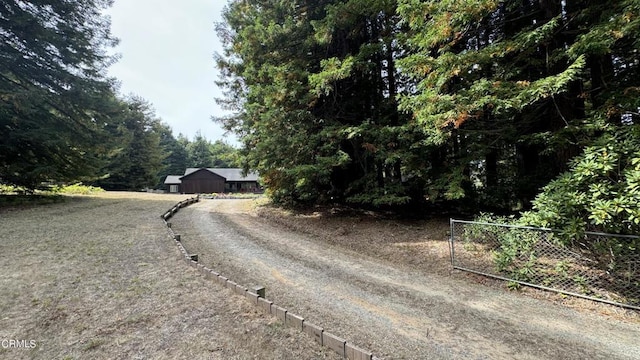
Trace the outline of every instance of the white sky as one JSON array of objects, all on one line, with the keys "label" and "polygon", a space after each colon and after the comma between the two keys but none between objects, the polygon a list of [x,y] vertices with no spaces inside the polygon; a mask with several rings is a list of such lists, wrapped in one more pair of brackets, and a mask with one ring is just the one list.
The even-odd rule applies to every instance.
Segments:
[{"label": "white sky", "polygon": [[121,94],[135,94],[152,103],[157,116],[171,127],[175,136],[181,133],[192,139],[198,130],[210,141],[222,139],[233,145],[238,145],[233,133],[223,138],[224,131],[210,117],[224,114],[214,99],[223,95],[215,84],[218,74],[213,57],[214,53],[223,53],[215,31],[215,23],[221,21],[221,12],[227,0],[115,0],[113,7],[106,12],[111,18],[113,35],[121,40],[115,51],[121,55],[121,59],[110,68],[109,75],[121,80]]}]

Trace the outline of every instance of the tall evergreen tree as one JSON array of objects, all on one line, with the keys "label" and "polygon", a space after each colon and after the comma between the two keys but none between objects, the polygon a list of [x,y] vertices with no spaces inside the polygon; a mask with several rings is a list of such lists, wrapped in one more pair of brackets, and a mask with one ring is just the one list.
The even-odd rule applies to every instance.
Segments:
[{"label": "tall evergreen tree", "polygon": [[[566,169],[572,159],[602,135],[617,138],[632,136],[639,106],[637,94],[638,8],[639,1],[491,1],[461,1],[451,2],[402,0],[398,10],[413,31],[407,41],[416,52],[401,61],[402,69],[416,81],[415,92],[402,98],[402,108],[413,113],[417,121],[431,134],[428,141],[441,146],[448,159],[459,166],[450,166],[443,172],[430,174],[448,180],[442,182],[456,198],[472,195],[474,189],[487,195],[501,189],[527,208],[540,187]],[[574,189],[563,204],[568,205],[583,197],[579,193],[586,192],[590,201],[602,197],[594,189]],[[583,214],[567,222],[596,225]],[[548,211],[551,218],[563,221],[558,211]],[[545,208],[541,197],[536,204],[544,214]],[[606,166],[602,157],[594,163],[596,167]],[[594,206],[583,203],[577,207],[585,210]],[[626,161],[619,163],[625,167],[633,163]],[[555,192],[548,187],[545,193]],[[508,184],[499,179],[510,179]]]},{"label": "tall evergreen tree", "polygon": [[349,161],[342,166],[332,169],[332,185],[334,192],[349,202],[364,205],[389,205],[406,203],[410,198],[403,180],[403,172],[411,174],[410,155],[406,150],[414,140],[415,130],[408,122],[408,117],[398,113],[396,96],[399,88],[404,86],[402,79],[396,68],[396,59],[402,53],[397,38],[401,30],[395,1],[370,1],[352,0],[342,2],[338,1],[326,6],[324,18],[313,23],[317,41],[325,50],[320,71],[310,75],[311,91],[315,95],[313,111],[318,118],[331,119],[332,127],[325,129],[328,137],[334,139],[340,151],[347,155]]},{"label": "tall evergreen tree", "polygon": [[235,116],[222,120],[227,128],[239,134],[244,146],[242,153],[245,160],[245,166],[259,171],[276,200],[287,202],[312,202],[325,193],[328,185],[330,172],[325,167],[317,166],[319,162],[330,164],[339,162],[335,155],[338,149],[333,143],[323,141],[320,131],[323,127],[323,120],[315,118],[309,109],[311,99],[308,82],[309,72],[319,66],[319,51],[314,44],[311,21],[318,18],[323,11],[322,4],[302,1],[231,1],[224,15],[226,23],[219,26],[219,33],[225,45],[225,54],[217,59],[225,77],[219,83],[229,91],[223,102],[230,109],[236,111]]},{"label": "tall evergreen tree", "polygon": [[161,134],[157,131],[159,127],[159,122],[149,104],[142,99],[134,97],[123,101],[123,109],[118,118],[118,123],[110,127],[111,138],[117,142],[117,147],[111,152],[108,165],[103,169],[104,175],[96,184],[108,190],[138,190],[148,187],[154,187],[157,183],[157,175],[162,167],[163,160],[166,156],[160,144]]},{"label": "tall evergreen tree", "polygon": [[[157,176],[157,187],[161,188],[167,175],[174,175],[183,174],[185,169],[188,167],[188,155],[186,145],[174,137],[172,130],[168,125],[161,123],[157,123],[155,132],[159,133],[160,139],[160,146],[164,155],[164,159],[162,163],[162,167]],[[185,139],[187,144],[189,139]]]},{"label": "tall evergreen tree", "polygon": [[611,173],[603,155],[589,172],[592,180],[601,177],[614,179],[605,193],[572,176],[568,183],[581,201],[569,217],[598,226],[627,215],[626,225],[636,220],[629,207],[636,195],[618,197],[620,182],[633,187],[637,153],[633,148],[638,120],[638,0],[594,1],[483,0],[437,1],[400,0],[396,1],[326,0],[320,2],[239,0],[230,2],[218,31],[225,44],[225,53],[217,59],[224,76],[219,83],[228,90],[221,102],[236,114],[222,120],[227,128],[237,132],[243,142],[245,165],[261,172],[276,201],[310,203],[340,201],[366,206],[404,204],[411,200],[460,200],[472,210],[485,209],[507,212],[535,206],[542,225],[561,218],[559,209],[552,209],[558,196],[564,205],[573,203],[559,195],[566,188],[554,182],[533,202],[540,189],[565,170],[581,179],[578,164],[604,142],[618,141],[619,173]]},{"label": "tall evergreen tree", "polygon": [[210,144],[210,148],[213,161],[213,167],[220,168],[236,168],[241,166],[239,154],[237,149],[232,146],[221,140],[217,140]]},{"label": "tall evergreen tree", "polygon": [[107,0],[69,1],[28,1],[8,0],[0,3],[0,181],[34,188],[44,181],[68,181],[94,177],[100,166],[95,153],[103,151],[101,133],[103,125],[109,121],[107,114],[114,110],[112,86],[105,76],[105,68],[112,60],[106,53],[106,48],[115,44],[115,39],[110,36],[108,19],[100,12],[112,3]]},{"label": "tall evergreen tree", "polygon": [[188,143],[187,147],[186,147],[188,155],[188,162],[191,167],[201,168],[205,167],[213,167],[214,161],[212,154],[210,141],[205,138],[199,131],[194,138],[194,140]]},{"label": "tall evergreen tree", "polygon": [[226,27],[221,27],[220,34],[226,45],[226,54],[218,60],[226,76],[220,83],[230,91],[225,103],[238,114],[223,121],[230,129],[238,132],[244,143],[245,164],[261,172],[265,183],[277,200],[288,202],[308,202],[345,201],[362,205],[385,205],[406,203],[410,197],[402,180],[403,169],[414,158],[406,150],[415,141],[416,129],[407,124],[407,118],[398,114],[396,100],[397,89],[403,85],[394,63],[399,51],[395,37],[400,31],[393,1],[371,1],[281,1],[265,4],[259,1],[233,1],[225,15]]}]

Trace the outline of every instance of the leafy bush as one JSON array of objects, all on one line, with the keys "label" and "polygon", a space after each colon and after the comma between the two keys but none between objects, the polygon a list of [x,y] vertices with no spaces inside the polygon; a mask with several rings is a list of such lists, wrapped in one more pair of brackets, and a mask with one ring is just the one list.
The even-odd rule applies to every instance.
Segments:
[{"label": "leafy bush", "polygon": [[469,224],[465,225],[464,236],[464,240],[489,244],[492,252],[493,260],[497,271],[501,273],[507,273],[516,280],[523,281],[528,281],[533,272],[533,267],[537,259],[535,253],[534,246],[540,239],[540,235],[539,231],[524,228],[514,227],[507,227],[510,225],[517,225],[517,220],[513,217],[501,216],[485,213],[483,213],[474,220],[480,224]]},{"label": "leafy bush", "polygon": [[629,237],[607,237],[585,236],[585,231],[591,231],[635,235],[640,234],[640,163],[640,125],[626,125],[605,133],[593,145],[586,148],[583,154],[574,160],[569,171],[547,185],[534,201],[533,211],[524,213],[519,222],[538,226],[549,227],[560,230],[559,237],[564,244],[578,244],[582,250],[587,252],[589,257],[596,261],[599,268],[616,275],[620,274],[622,269],[637,261],[640,239]]},{"label": "leafy bush", "polygon": [[64,186],[60,187],[56,187],[52,188],[52,192],[57,193],[63,194],[78,195],[88,195],[96,193],[104,192],[105,190],[99,187],[89,186],[83,185],[80,183]]},{"label": "leafy bush", "polygon": [[583,154],[573,161],[570,170],[563,174],[546,186],[533,202],[533,210],[523,214],[520,223],[552,228],[560,230],[563,237],[567,242],[580,238],[586,230],[598,231],[622,234],[640,234],[640,169],[640,125],[628,125],[604,135],[594,144],[586,148]]},{"label": "leafy bush", "polygon": [[[464,228],[463,238],[467,251],[476,250],[477,244],[482,250],[491,252],[494,267],[497,272],[516,281],[539,283],[545,286],[553,286],[557,284],[564,286],[572,285],[572,291],[591,295],[594,291],[606,290],[621,297],[626,302],[637,303],[637,290],[640,285],[640,270],[637,265],[640,259],[638,252],[640,245],[640,238],[622,235],[614,236],[595,233],[584,233],[578,237],[567,238],[568,232],[562,233],[541,229],[522,227],[512,227],[508,225],[520,225],[523,219],[482,214],[476,219],[478,223],[467,224]],[[517,288],[517,283],[511,282],[509,288]]]},{"label": "leafy bush", "polygon": [[15,186],[10,185],[0,184],[0,194],[12,194],[24,192],[24,189],[19,188]]}]

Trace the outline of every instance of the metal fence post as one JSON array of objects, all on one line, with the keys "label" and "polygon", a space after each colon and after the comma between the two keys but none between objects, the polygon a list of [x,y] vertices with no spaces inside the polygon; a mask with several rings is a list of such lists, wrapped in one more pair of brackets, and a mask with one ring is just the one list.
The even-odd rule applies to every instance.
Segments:
[{"label": "metal fence post", "polygon": [[454,262],[455,256],[454,238],[455,232],[454,234],[455,228],[454,224],[455,220],[452,218],[450,218],[450,239],[449,243],[450,247],[450,251],[451,263],[452,267],[455,267],[455,260]]}]

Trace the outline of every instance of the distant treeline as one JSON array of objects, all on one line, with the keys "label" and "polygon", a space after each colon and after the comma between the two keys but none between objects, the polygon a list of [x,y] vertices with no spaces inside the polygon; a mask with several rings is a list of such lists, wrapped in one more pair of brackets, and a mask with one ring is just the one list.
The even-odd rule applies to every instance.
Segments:
[{"label": "distant treeline", "polygon": [[116,80],[105,77],[105,68],[115,60],[105,50],[116,43],[102,9],[110,4],[109,0],[28,2],[8,0],[0,6],[0,182],[34,188],[44,183],[81,181],[111,189],[136,189],[159,185],[164,174],[179,174],[190,166],[241,166],[258,171],[275,202],[292,205],[345,204],[358,207],[397,210],[433,208],[469,212],[524,213],[523,223],[560,228],[574,234],[586,229],[633,233],[640,233],[640,0],[508,0],[419,1],[415,0],[230,1],[217,31],[226,49],[216,58],[226,96],[218,100],[234,114],[219,121],[241,139],[240,159],[233,148],[198,137],[192,142],[172,135],[169,128],[155,117],[148,103],[135,97],[124,99],[115,96]]},{"label": "distant treeline", "polygon": [[13,185],[32,190],[45,186],[68,184],[80,181],[107,189],[134,190],[158,186],[168,173],[182,174],[187,166],[235,166],[238,162],[235,148],[221,142],[211,143],[198,134],[192,142],[183,136],[174,137],[170,128],[157,119],[150,105],[142,99],[132,96],[123,99],[116,95],[117,80],[106,77],[106,69],[115,59],[107,54],[107,49],[118,42],[110,35],[110,22],[101,12],[112,2],[107,0],[30,2],[10,0],[0,4],[0,184]]}]

